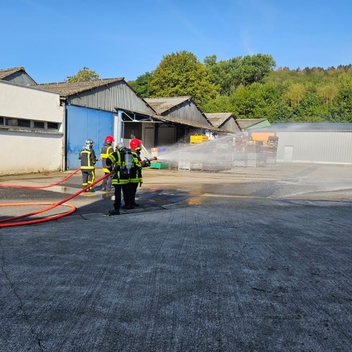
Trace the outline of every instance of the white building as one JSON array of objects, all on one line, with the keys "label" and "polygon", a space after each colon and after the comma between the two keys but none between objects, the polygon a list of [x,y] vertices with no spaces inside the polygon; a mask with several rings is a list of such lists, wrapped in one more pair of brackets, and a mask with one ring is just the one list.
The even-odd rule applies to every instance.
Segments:
[{"label": "white building", "polygon": [[56,93],[40,90],[33,87],[21,85],[6,81],[0,80],[0,138],[1,142],[0,165],[0,175],[17,174],[58,170],[62,170],[62,156],[64,153],[64,111],[60,104],[60,95]]}]

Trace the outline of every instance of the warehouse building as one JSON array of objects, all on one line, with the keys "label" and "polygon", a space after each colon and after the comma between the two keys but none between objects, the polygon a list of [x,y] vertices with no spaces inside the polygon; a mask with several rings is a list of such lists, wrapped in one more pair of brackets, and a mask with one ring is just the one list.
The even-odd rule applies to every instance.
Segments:
[{"label": "warehouse building", "polygon": [[291,163],[295,162],[341,164],[352,164],[352,123],[279,123],[255,131],[273,132],[278,138],[278,142],[276,162],[287,162]]}]

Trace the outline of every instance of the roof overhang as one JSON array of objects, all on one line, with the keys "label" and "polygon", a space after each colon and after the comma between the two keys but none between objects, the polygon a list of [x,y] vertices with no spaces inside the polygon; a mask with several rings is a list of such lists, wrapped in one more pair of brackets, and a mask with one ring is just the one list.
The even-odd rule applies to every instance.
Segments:
[{"label": "roof overhang", "polygon": [[205,125],[198,123],[175,118],[173,117],[164,116],[156,114],[150,115],[146,115],[145,112],[135,111],[127,111],[124,109],[115,106],[115,110],[117,111],[121,110],[123,113],[123,122],[143,122],[162,123],[178,125],[186,126],[187,127],[201,129],[209,131],[216,133],[232,133],[234,132],[219,129],[210,125]]}]

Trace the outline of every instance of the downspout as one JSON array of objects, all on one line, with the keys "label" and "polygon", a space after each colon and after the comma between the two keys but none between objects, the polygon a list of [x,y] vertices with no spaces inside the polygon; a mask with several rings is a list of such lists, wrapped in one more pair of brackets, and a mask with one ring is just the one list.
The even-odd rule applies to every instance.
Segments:
[{"label": "downspout", "polygon": [[154,147],[157,147],[158,145],[158,136],[159,128],[159,124],[155,124],[154,139]]},{"label": "downspout", "polygon": [[61,102],[60,100],[60,105],[62,108],[62,118],[61,131],[63,134],[61,150],[62,150],[61,155],[61,172],[66,171],[67,167],[67,147],[66,149],[67,143],[67,123],[66,104],[64,100],[62,100]]},{"label": "downspout", "polygon": [[122,113],[123,111],[119,109],[118,112],[118,129],[117,134],[118,132],[117,139],[117,143],[121,143],[122,139],[122,134],[123,136],[122,132],[123,126],[122,117]]}]

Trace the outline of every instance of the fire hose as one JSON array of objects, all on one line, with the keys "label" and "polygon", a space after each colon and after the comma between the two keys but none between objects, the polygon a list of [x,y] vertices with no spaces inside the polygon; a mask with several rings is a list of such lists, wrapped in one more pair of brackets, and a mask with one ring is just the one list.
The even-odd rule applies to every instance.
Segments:
[{"label": "fire hose", "polygon": [[[70,214],[74,212],[77,208],[73,205],[66,202],[77,196],[109,176],[110,174],[105,175],[69,197],[59,202],[55,203],[45,202],[23,203],[10,203],[0,204],[0,207],[17,206],[28,206],[45,205],[49,205],[48,207],[26,214],[0,220],[0,228],[5,227],[19,226],[24,225],[35,224],[53,220],[61,218]],[[67,206],[71,208],[70,210],[64,213],[57,215],[49,216],[44,218],[24,221],[11,223],[13,221],[25,218],[31,216],[43,213],[61,205]],[[56,183],[50,185],[44,186],[28,186],[10,185],[6,185],[0,184],[0,187],[15,188],[45,188],[53,186],[59,184],[63,182],[72,176],[81,169],[79,168],[68,176]]]}]

